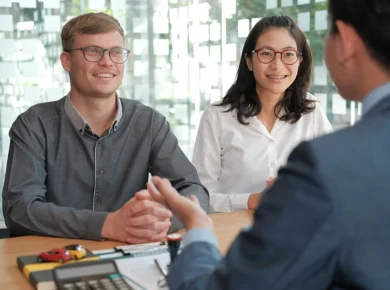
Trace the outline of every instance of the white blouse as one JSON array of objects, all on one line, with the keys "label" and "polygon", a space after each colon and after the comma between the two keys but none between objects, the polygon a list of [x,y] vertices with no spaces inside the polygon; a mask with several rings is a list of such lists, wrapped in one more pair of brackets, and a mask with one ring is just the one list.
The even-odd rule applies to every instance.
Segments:
[{"label": "white blouse", "polygon": [[[302,140],[308,140],[332,131],[332,128],[321,105],[317,101],[315,110],[308,114],[303,115],[297,123],[291,124],[277,119],[270,133],[256,116],[246,119],[249,125],[243,125],[238,122],[236,111],[224,112],[230,106],[215,106],[218,102],[208,106],[202,115],[194,148],[193,163],[197,170],[202,183],[210,192],[210,212],[227,212],[247,209],[247,202],[250,194],[260,192],[265,189],[266,181],[269,177],[276,177],[278,169],[286,163],[289,154]],[[313,95],[308,94],[308,98],[316,100]]]}]

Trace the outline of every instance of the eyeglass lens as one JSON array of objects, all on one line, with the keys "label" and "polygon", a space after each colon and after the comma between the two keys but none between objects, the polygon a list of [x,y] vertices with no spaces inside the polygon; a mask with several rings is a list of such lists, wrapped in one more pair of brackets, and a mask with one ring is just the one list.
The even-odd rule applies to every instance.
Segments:
[{"label": "eyeglass lens", "polygon": [[[265,63],[269,63],[273,61],[276,53],[272,50],[267,48],[257,51],[257,56],[260,62]],[[282,60],[284,63],[289,64],[293,64],[297,62],[298,61],[298,57],[297,53],[293,50],[286,50],[282,52],[281,51]]]}]

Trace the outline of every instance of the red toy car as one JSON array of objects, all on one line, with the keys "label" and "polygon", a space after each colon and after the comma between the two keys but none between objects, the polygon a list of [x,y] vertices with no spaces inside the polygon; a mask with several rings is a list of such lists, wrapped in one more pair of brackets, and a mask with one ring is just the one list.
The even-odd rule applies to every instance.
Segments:
[{"label": "red toy car", "polygon": [[68,261],[72,259],[72,258],[68,250],[63,248],[56,248],[49,251],[40,253],[37,257],[37,261],[40,262],[46,261],[49,262],[56,262],[63,263]]}]

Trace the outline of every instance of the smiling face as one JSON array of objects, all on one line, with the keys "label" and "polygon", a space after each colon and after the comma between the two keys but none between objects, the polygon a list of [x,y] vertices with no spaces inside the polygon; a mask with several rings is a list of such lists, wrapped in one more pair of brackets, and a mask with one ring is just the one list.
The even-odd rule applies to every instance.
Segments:
[{"label": "smiling face", "polygon": [[[246,60],[248,68],[253,72],[256,83],[256,90],[259,95],[280,95],[284,93],[289,86],[293,83],[296,78],[301,58],[295,63],[291,65],[287,65],[282,61],[280,53],[277,53],[273,61],[267,64],[260,62],[255,52],[247,56]],[[275,51],[294,50],[298,51],[296,42],[287,29],[281,28],[271,28],[260,35],[256,43],[256,49],[267,48]]]},{"label": "smiling face", "polygon": [[[70,76],[72,94],[80,95],[85,97],[102,98],[107,98],[115,96],[115,93],[121,84],[123,78],[124,64],[116,64],[110,59],[108,51],[105,52],[103,58],[97,62],[92,62],[88,61],[84,58],[83,51],[79,50],[69,52],[63,52],[61,55],[61,61],[65,70],[69,72]],[[107,49],[124,47],[124,42],[123,38],[119,32],[114,31],[109,33],[99,34],[85,34],[75,36],[73,42],[72,49],[89,46],[98,46]]]}]

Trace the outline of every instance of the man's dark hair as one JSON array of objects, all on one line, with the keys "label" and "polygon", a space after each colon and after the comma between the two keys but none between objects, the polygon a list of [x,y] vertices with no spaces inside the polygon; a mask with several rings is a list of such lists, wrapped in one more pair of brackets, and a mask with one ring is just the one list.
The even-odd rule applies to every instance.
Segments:
[{"label": "man's dark hair", "polygon": [[339,20],[354,27],[354,28],[363,40],[371,55],[380,64],[388,70],[390,70],[390,0],[329,0],[328,3],[329,17],[331,28],[331,33],[334,34],[338,33],[336,21]]},{"label": "man's dark hair", "polygon": [[256,47],[257,41],[261,34],[273,28],[283,28],[287,30],[295,40],[297,44],[297,50],[302,53],[302,61],[299,67],[297,77],[291,85],[286,91],[282,100],[277,103],[274,110],[275,115],[277,116],[276,112],[279,108],[284,110],[284,114],[278,118],[287,122],[294,123],[298,121],[302,115],[311,112],[315,109],[315,103],[311,100],[306,98],[308,90],[310,86],[312,67],[312,56],[311,51],[305,36],[292,19],[286,16],[272,16],[262,18],[252,29],[247,38],[244,45],[235,81],[226,94],[219,106],[230,105],[227,111],[237,110],[237,119],[242,124],[247,125],[245,118],[256,116],[261,112],[262,106],[256,91],[256,82],[252,71],[249,70],[246,61],[246,55],[251,53]]}]

